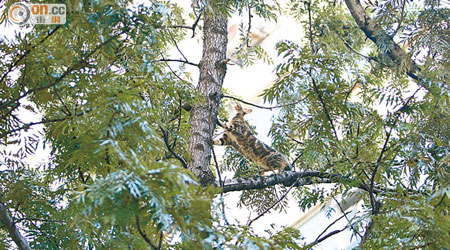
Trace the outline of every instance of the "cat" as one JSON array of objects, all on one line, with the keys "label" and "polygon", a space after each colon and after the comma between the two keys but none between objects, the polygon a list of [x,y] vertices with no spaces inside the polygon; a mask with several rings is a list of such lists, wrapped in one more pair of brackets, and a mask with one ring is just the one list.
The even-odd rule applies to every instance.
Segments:
[{"label": "cat", "polygon": [[238,103],[234,103],[234,108],[237,112],[235,116],[231,119],[229,123],[225,125],[219,121],[218,125],[226,129],[221,138],[217,138],[212,142],[216,145],[227,145],[231,146],[246,158],[256,163],[260,168],[260,174],[264,176],[264,172],[277,170],[281,171],[286,170],[291,170],[291,165],[287,157],[266,144],[257,138],[255,136],[250,128],[245,123],[244,116],[253,111],[250,109],[244,108]]}]

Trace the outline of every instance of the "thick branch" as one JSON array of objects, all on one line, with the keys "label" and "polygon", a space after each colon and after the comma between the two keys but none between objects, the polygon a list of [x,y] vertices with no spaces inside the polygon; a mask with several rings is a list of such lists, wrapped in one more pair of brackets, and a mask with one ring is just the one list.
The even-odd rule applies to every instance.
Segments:
[{"label": "thick branch", "polygon": [[316,171],[295,172],[293,171],[286,171],[277,175],[267,176],[256,176],[252,178],[246,179],[241,178],[225,180],[223,186],[223,193],[237,191],[257,189],[263,189],[267,187],[272,186],[279,184],[289,187],[293,185],[297,187],[312,184],[311,178],[314,177],[320,178],[319,183],[327,183],[342,182],[346,180],[349,181],[350,179],[344,176],[336,174],[332,174]]},{"label": "thick branch", "polygon": [[31,250],[26,239],[22,236],[15,224],[13,220],[10,216],[7,209],[0,199],[0,220],[5,226],[8,231],[10,236],[16,244],[19,249],[22,250],[22,249]]},{"label": "thick branch", "polygon": [[[338,183],[351,184],[351,186],[367,191],[369,191],[370,187],[361,183],[361,181],[345,176],[339,174],[335,174],[317,171],[305,171],[301,172],[291,171],[286,171],[269,176],[257,176],[250,178],[242,178],[228,179],[223,182],[223,193],[237,191],[261,189],[280,184],[289,187],[293,185],[295,187],[303,186],[312,184],[331,183]],[[386,193],[392,193],[402,195],[405,193],[397,193],[396,188],[386,188],[375,185],[373,189],[373,194]],[[409,190],[409,193],[417,193],[417,191]],[[216,181],[215,186],[221,186]]]},{"label": "thick branch", "polygon": [[[392,37],[388,36],[367,14],[361,4],[359,0],[345,0],[347,6],[360,29],[365,33],[365,35],[377,45],[380,44],[380,40],[383,39],[384,42],[389,42],[388,46],[390,49],[386,54],[395,62],[399,64],[403,63],[401,62],[408,59],[405,52],[398,44],[394,42]],[[421,70],[414,61],[410,59],[407,62],[407,69],[406,73],[413,79],[418,80],[417,72]]]}]

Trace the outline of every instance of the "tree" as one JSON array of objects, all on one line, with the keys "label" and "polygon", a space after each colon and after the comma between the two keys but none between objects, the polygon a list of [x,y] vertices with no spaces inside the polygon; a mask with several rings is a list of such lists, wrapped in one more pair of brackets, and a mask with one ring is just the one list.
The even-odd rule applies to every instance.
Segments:
[{"label": "tree", "polygon": [[[67,24],[58,26],[36,26],[10,40],[1,38],[0,101],[2,160],[0,171],[0,246],[8,248],[11,238],[20,249],[78,249],[82,248],[143,249],[210,249],[295,249],[310,248],[337,232],[331,232],[313,242],[302,241],[299,230],[287,228],[264,237],[256,235],[249,225],[230,224],[223,215],[220,201],[214,198],[225,192],[242,191],[241,201],[261,214],[255,220],[274,209],[283,209],[287,193],[293,191],[303,209],[337,195],[348,196],[357,188],[363,190],[364,212],[349,221],[347,226],[361,241],[360,248],[440,249],[448,246],[449,218],[450,115],[448,111],[449,95],[449,8],[439,1],[396,1],[390,0],[362,3],[358,0],[334,1],[289,1],[284,8],[275,1],[193,1],[191,10],[184,10],[179,5],[164,1],[153,1],[147,4],[131,5],[131,1],[73,1],[67,3]],[[223,94],[222,85],[228,63],[234,56],[252,64],[254,57],[265,58],[265,53],[259,46],[251,46],[251,20],[256,15],[270,21],[279,15],[290,15],[298,20],[306,33],[303,41],[280,41],[276,48],[284,61],[276,67],[277,80],[263,95],[266,102],[277,104],[278,114],[271,128],[272,146],[293,159],[294,170],[266,177],[254,177],[259,168],[229,148],[220,165],[212,151],[211,141],[223,97],[240,99]],[[242,43],[228,58],[226,54],[227,17],[234,12],[248,15],[246,27],[241,29]],[[203,30],[203,56],[199,63],[188,61],[177,44],[187,36],[199,36]],[[51,148],[51,158],[36,168],[30,164],[29,158],[42,148]],[[195,88],[185,67],[173,68],[170,62],[200,68],[199,81]],[[222,182],[219,172],[225,169],[235,171],[235,179]],[[310,184],[334,183],[334,188],[327,192]],[[179,49],[181,60],[170,57],[169,48]],[[31,121],[25,116],[31,114],[39,118]],[[12,0],[2,6],[8,10]],[[1,19],[6,21],[6,10]]]},{"label": "tree", "polygon": [[197,87],[197,92],[202,99],[195,105],[191,111],[190,122],[191,126],[189,148],[192,157],[190,163],[189,168],[198,178],[201,184],[205,185],[214,183],[215,177],[210,168],[211,158],[212,138],[217,120],[219,102],[222,95],[222,86],[226,71],[227,28],[226,13],[212,12],[210,8],[221,10],[213,5],[205,11],[207,12],[204,18],[203,43],[203,52],[201,62],[199,66],[200,70],[200,78]]}]

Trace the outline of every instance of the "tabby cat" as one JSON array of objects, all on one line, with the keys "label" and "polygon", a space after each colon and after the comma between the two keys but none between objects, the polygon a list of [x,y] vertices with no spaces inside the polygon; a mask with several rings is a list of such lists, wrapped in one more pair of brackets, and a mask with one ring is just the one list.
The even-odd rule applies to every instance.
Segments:
[{"label": "tabby cat", "polygon": [[218,121],[219,126],[223,127],[225,131],[221,137],[214,140],[214,145],[229,145],[231,146],[245,157],[257,163],[261,169],[260,172],[262,176],[266,171],[281,170],[290,170],[291,166],[287,157],[266,144],[255,137],[251,130],[245,123],[244,116],[252,111],[251,109],[242,108],[240,104],[235,103],[234,108],[237,112],[237,113],[228,124],[224,125]]}]

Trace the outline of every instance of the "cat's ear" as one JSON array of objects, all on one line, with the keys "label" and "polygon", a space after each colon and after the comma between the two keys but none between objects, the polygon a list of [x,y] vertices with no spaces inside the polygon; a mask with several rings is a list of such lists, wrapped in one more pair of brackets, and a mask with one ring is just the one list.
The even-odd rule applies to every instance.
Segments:
[{"label": "cat's ear", "polygon": [[241,111],[242,109],[241,105],[237,102],[234,102],[234,109],[237,111]]},{"label": "cat's ear", "polygon": [[252,112],[252,109],[246,108],[243,109],[244,114],[248,114]]},{"label": "cat's ear", "polygon": [[246,108],[242,108],[242,106],[237,102],[235,102],[234,105],[234,109],[239,112],[242,112],[244,115],[252,112],[252,109]]}]

